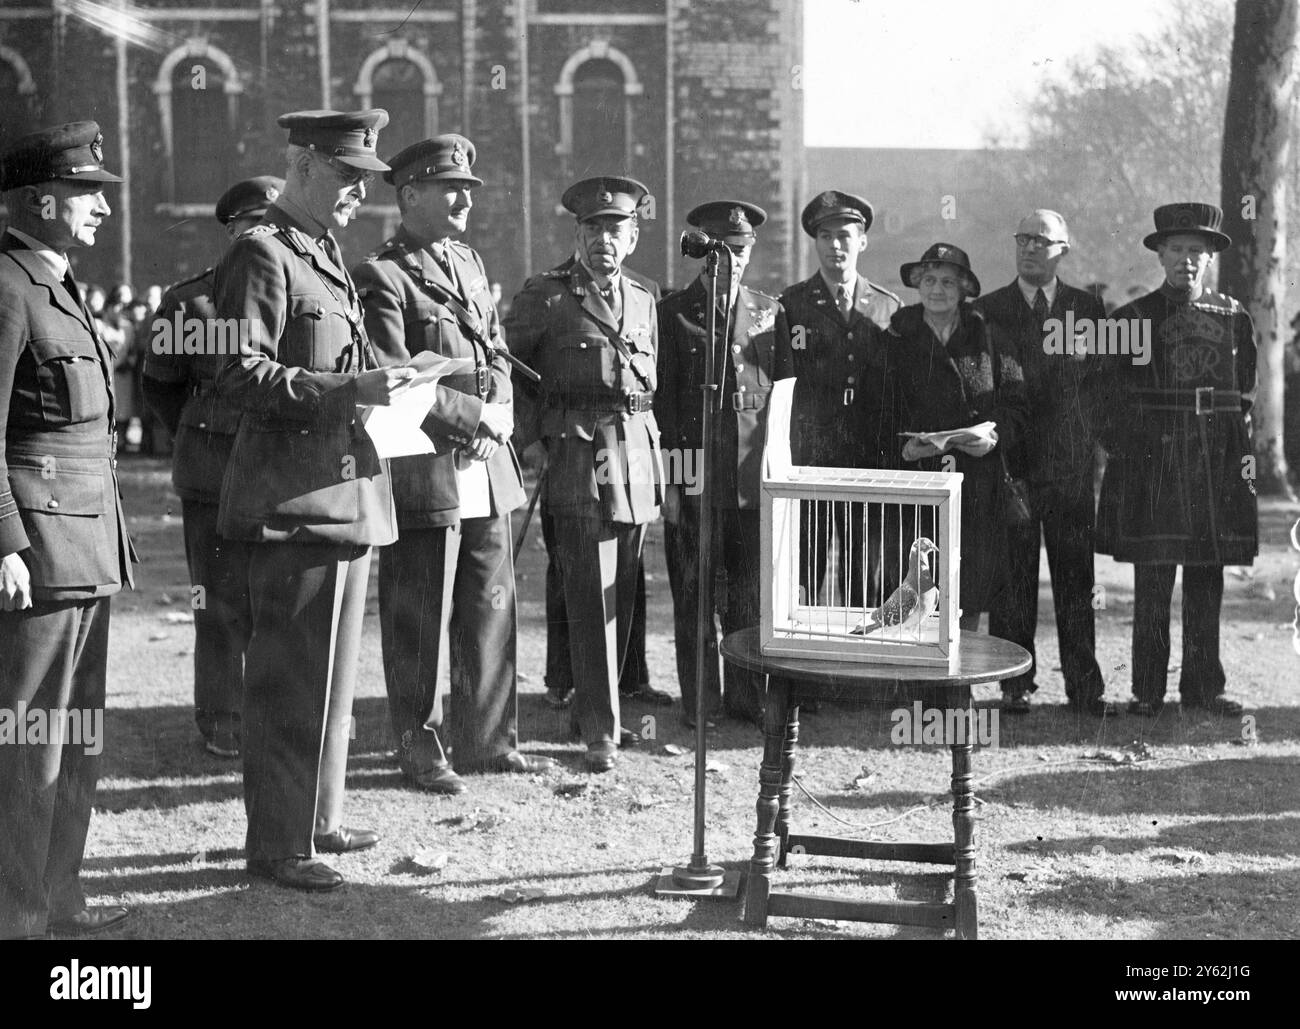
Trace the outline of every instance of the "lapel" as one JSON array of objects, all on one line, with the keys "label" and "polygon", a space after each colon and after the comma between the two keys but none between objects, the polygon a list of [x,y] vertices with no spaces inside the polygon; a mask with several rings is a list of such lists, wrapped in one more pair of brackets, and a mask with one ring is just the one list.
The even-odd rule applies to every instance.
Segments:
[{"label": "lapel", "polygon": [[731,342],[740,344],[744,347],[748,342],[748,331],[755,324],[750,307],[751,301],[747,296],[743,284],[738,291],[736,302],[732,310]]},{"label": "lapel", "polygon": [[[584,311],[600,324],[616,334],[620,332],[620,327],[611,310],[600,295],[599,291],[587,270],[580,262],[574,262],[570,280],[572,290],[579,295],[580,304]],[[623,293],[626,307],[626,283],[621,283]]]},{"label": "lapel", "polygon": [[845,323],[823,278],[818,271],[810,280],[809,296],[814,311],[831,321],[835,325],[842,329]]},{"label": "lapel", "polygon": [[57,279],[45,260],[15,237],[5,233],[3,251],[15,260],[34,284],[42,286],[48,290],[52,304],[69,315],[77,319],[98,342],[98,335],[84,308],[71,295],[61,280]]},{"label": "lapel", "polygon": [[343,288],[345,297],[350,297],[352,292],[352,282],[346,271],[340,268],[325,254],[323,246],[295,221],[294,217],[272,203],[262,220],[280,229],[295,251],[307,261],[318,273],[336,283]]}]

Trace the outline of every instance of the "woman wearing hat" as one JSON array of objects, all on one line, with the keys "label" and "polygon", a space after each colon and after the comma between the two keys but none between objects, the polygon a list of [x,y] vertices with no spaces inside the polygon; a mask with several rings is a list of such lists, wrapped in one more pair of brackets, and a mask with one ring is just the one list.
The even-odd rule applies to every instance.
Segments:
[{"label": "woman wearing hat", "polygon": [[1181,705],[1238,717],[1243,707],[1224,693],[1226,679],[1218,651],[1224,565],[1251,565],[1259,548],[1249,413],[1256,390],[1256,350],[1252,318],[1234,298],[1206,289],[1203,281],[1216,256],[1233,242],[1221,230],[1220,208],[1197,202],[1162,205],[1153,212],[1156,230],[1144,239],[1144,246],[1158,254],[1166,279],[1159,288],[1114,312],[1113,318],[1150,326],[1151,348],[1142,365],[1124,356],[1110,356],[1113,393],[1103,440],[1109,455],[1099,506],[1096,550],[1134,565],[1133,699],[1129,713],[1156,716],[1164,703],[1170,647],[1170,604],[1177,567],[1182,565],[1183,611]]},{"label": "woman wearing hat", "polygon": [[978,629],[981,612],[988,611],[1001,579],[1005,545],[1002,448],[1010,445],[1024,424],[1027,414],[1022,372],[1012,353],[995,339],[986,322],[970,302],[981,290],[965,251],[948,243],[935,243],[915,262],[904,263],[899,270],[903,282],[918,290],[921,302],[901,309],[892,316],[889,331],[903,340],[904,367],[901,386],[902,424],[905,431],[928,432],[972,427],[991,420],[996,429],[940,451],[930,443],[908,438],[901,456],[924,470],[962,472],[960,600],[962,629]]}]

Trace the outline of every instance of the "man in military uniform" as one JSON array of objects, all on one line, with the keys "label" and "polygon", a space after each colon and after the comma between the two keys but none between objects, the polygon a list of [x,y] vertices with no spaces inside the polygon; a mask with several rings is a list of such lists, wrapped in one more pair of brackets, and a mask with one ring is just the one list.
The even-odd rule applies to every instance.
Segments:
[{"label": "man in military uniform", "polygon": [[[766,213],[754,204],[728,200],[702,204],[687,214],[687,222],[728,247],[732,257],[718,257],[716,330],[728,343],[717,359],[724,370],[721,409],[716,417],[713,462],[714,551],[727,578],[724,595],[703,599],[711,610],[716,608],[723,634],[758,624],[760,603],[760,482],[768,397],[777,341],[787,342],[788,331],[784,311],[776,300],[740,284],[756,239],[755,229],[766,221]],[[655,411],[665,447],[677,456],[674,468],[699,474],[704,441],[701,394],[707,353],[708,277],[704,270],[688,287],[665,298],[659,306],[659,360]],[[673,599],[676,658],[686,723],[693,727],[696,713],[696,640],[699,603],[700,482],[670,481],[665,506],[665,547]],[[733,717],[757,723],[762,713],[763,677],[725,664],[725,695],[718,684],[716,635],[708,641],[710,663],[706,673],[705,717],[712,719],[722,710]],[[703,587],[711,595],[712,582]]]},{"label": "man in military uniform", "polygon": [[374,153],[379,130],[388,122],[386,111],[305,112],[282,115],[278,123],[289,130],[289,164],[284,191],[258,224],[234,242],[216,269],[216,314],[248,332],[251,353],[222,367],[217,389],[243,410],[222,488],[218,534],[248,543],[252,633],[246,654],[242,735],[248,871],[294,888],[325,891],[342,885],[342,875],[315,857],[315,851],[343,852],[373,845],[378,835],[340,826],[347,742],[371,548],[396,539],[396,518],[387,471],[358,418],[358,406],[388,404],[415,374],[412,368],[376,368],[355,289],[330,229],[348,224],[375,173],[389,169]]},{"label": "man in military uniform", "polygon": [[[229,354],[186,350],[183,335],[203,325],[205,343],[238,342],[237,335],[207,331],[217,324],[213,300],[213,267],[173,286],[165,294],[153,321],[151,345],[144,355],[143,393],[152,410],[174,437],[172,484],[181,498],[186,556],[195,597],[194,695],[196,721],[208,752],[227,759],[239,756],[245,654],[251,627],[248,592],[248,547],[244,541],[223,539],[216,531],[221,485],[239,421],[239,409],[216,394],[215,379]],[[214,213],[232,240],[257,223],[284,189],[284,180],[268,175],[237,182],[218,199]]]},{"label": "man in military uniform", "polygon": [[1133,698],[1129,713],[1152,717],[1162,709],[1167,682],[1171,594],[1178,565],[1183,569],[1183,647],[1180,691],[1182,706],[1236,718],[1243,706],[1225,694],[1226,677],[1218,653],[1224,565],[1251,565],[1258,551],[1258,516],[1253,479],[1243,472],[1253,454],[1249,417],[1256,390],[1256,348],[1252,318],[1237,300],[1204,287],[1205,276],[1218,254],[1232,244],[1221,228],[1222,210],[1210,204],[1173,203],[1154,211],[1155,230],[1142,243],[1158,254],[1166,279],[1158,289],[1113,312],[1113,318],[1151,327],[1150,348],[1142,364],[1131,355],[1106,355],[1114,383],[1102,440],[1109,454],[1098,511],[1098,551],[1134,564]]},{"label": "man in military uniform", "polygon": [[[123,181],[103,168],[102,134],[94,121],[81,121],[42,130],[15,140],[0,157],[0,189],[11,220],[0,242],[0,708],[16,720],[0,736],[0,938],[97,932],[128,917],[126,907],[88,907],[78,878],[97,782],[102,737],[111,596],[132,583],[130,547],[115,474],[113,355],[100,337],[69,268],[68,250],[95,245],[97,228],[112,213],[102,191],[105,184]],[[48,731],[31,734],[29,714],[45,716]]]},{"label": "man in military uniform", "polygon": [[637,242],[637,205],[649,191],[637,180],[608,176],[583,180],[567,189],[561,203],[575,215],[579,263],[567,272],[556,269],[530,279],[513,303],[504,328],[512,352],[539,372],[542,378],[535,435],[545,440],[549,464],[544,501],[555,520],[555,539],[571,633],[574,721],[587,744],[586,767],[601,773],[615,766],[621,733],[618,681],[629,638],[639,558],[647,524],[658,517],[662,494],[659,434],[652,410],[656,376],[657,325],[652,294],[620,271]]},{"label": "man in military uniform", "polygon": [[[1063,283],[1056,268],[1071,248],[1066,220],[1054,210],[1036,210],[1020,221],[1015,236],[1017,280],[979,298],[976,304],[993,330],[1014,348],[1024,374],[1031,421],[1006,458],[1012,475],[1029,483],[1032,518],[1028,524],[1008,526],[1006,585],[992,601],[989,634],[1014,641],[1035,656],[1034,640],[1037,622],[1040,542],[1045,537],[1063,674],[1068,701],[1075,710],[1100,718],[1117,712],[1103,700],[1105,685],[1095,654],[1095,617],[1093,608],[1095,504],[1093,486],[1096,436],[1094,413],[1102,365],[1097,355],[1048,353],[1044,346],[1047,322],[1072,317],[1080,328],[1089,322],[1098,327],[1107,315],[1097,295]],[[1032,665],[1028,672],[1002,682],[1003,710],[1021,714],[1029,709],[1029,695],[1037,689]]]},{"label": "man in military uniform", "polygon": [[[392,158],[384,179],[396,188],[402,222],[395,235],[354,271],[369,333],[383,364],[403,364],[422,351],[472,361],[474,373],[444,378],[428,426],[445,445],[438,454],[394,458],[391,467],[400,538],[380,552],[379,603],[386,684],[403,773],[414,786],[442,793],[463,793],[465,786],[448,759],[446,743],[451,743],[458,771],[537,772],[553,765],[549,759],[524,755],[517,750],[516,615],[510,512],[526,499],[510,436],[514,428],[510,371],[483,263],[474,250],[449,238],[466,230],[473,188],[483,181],[471,173],[476,148],[465,136],[446,134],[411,145]],[[444,633],[450,659],[452,730],[447,740],[438,673]]]},{"label": "man in military uniform", "polygon": [[[802,211],[801,224],[814,241],[820,267],[813,276],[786,289],[779,298],[790,328],[790,342],[777,350],[775,378],[797,376],[792,415],[792,458],[799,465],[892,469],[900,464],[892,389],[883,334],[893,313],[903,305],[896,295],[872,283],[857,271],[858,258],[866,249],[874,210],[864,198],[832,189],[813,198]],[[803,534],[800,545],[800,584],[812,604],[818,601],[833,532],[840,539],[840,562],[829,588],[836,603],[862,603],[862,576],[847,573],[861,563],[862,518],[845,517],[840,504],[833,515],[830,503],[813,502],[802,505]]]}]

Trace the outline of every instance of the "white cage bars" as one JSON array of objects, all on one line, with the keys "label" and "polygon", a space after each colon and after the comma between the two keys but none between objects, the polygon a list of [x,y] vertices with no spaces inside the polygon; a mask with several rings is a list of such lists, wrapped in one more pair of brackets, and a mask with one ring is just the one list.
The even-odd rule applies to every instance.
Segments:
[{"label": "white cage bars", "polygon": [[783,656],[956,668],[959,644],[960,498],[962,474],[797,466],[790,462],[789,419],[794,379],[778,382],[771,395],[761,494],[762,598],[760,631],[763,654]]}]

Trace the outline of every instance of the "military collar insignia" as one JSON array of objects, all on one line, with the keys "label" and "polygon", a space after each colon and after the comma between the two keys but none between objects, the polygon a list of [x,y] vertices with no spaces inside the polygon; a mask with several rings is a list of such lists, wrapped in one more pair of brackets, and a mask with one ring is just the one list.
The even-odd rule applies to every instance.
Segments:
[{"label": "military collar insignia", "polygon": [[97,163],[102,163],[103,159],[103,151],[102,147],[103,141],[103,133],[98,133],[90,144],[90,150],[93,157]]},{"label": "military collar insignia", "polygon": [[451,163],[455,168],[463,170],[468,168],[467,158],[464,149],[460,143],[456,142],[453,146],[450,155],[450,159]]}]

